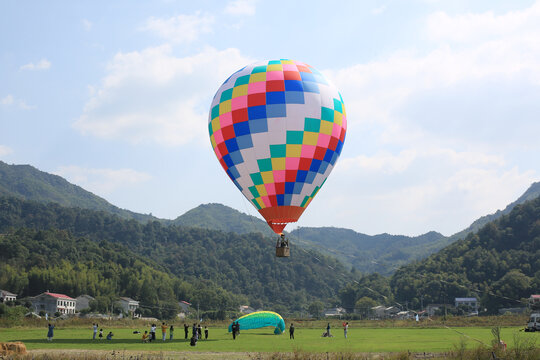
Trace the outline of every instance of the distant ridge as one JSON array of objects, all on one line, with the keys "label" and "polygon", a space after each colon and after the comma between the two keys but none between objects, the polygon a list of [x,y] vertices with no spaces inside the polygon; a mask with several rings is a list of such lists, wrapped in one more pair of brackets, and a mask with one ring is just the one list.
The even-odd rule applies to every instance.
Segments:
[{"label": "distant ridge", "polygon": [[496,211],[495,213],[487,215],[481,217],[475,221],[467,228],[449,237],[450,243],[466,237],[468,233],[473,232],[477,232],[481,228],[488,223],[493,221],[505,215],[510,213],[516,206],[522,204],[527,201],[532,200],[540,196],[540,182],[535,182],[515,201],[505,207],[505,209]]},{"label": "distant ridge", "polygon": [[234,232],[240,234],[245,234],[255,232],[259,232],[268,236],[273,236],[274,234],[265,222],[257,217],[246,214],[224,205],[216,203],[202,204],[195,208],[190,210],[173,220],[171,224],[207,229],[220,230],[226,232]]},{"label": "distant ridge", "polygon": [[141,222],[146,222],[150,220],[160,220],[150,215],[141,214],[119,208],[111,204],[104,199],[76,185],[70,183],[62,177],[41,171],[30,165],[10,165],[4,162],[0,161],[0,196],[15,196],[27,200],[37,201],[43,203],[53,202],[68,207],[76,207],[88,209],[105,211],[119,216],[126,219],[134,219]]}]

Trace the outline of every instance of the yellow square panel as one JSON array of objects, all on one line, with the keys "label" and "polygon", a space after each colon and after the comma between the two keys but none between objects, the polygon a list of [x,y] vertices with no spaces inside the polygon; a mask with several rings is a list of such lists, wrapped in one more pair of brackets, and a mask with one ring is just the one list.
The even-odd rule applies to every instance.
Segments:
[{"label": "yellow square panel", "polygon": [[250,76],[249,83],[253,83],[257,82],[266,81],[266,72],[261,72],[263,73],[259,73],[251,74]]},{"label": "yellow square panel", "polygon": [[212,131],[215,132],[221,128],[220,126],[220,122],[219,117],[216,118],[211,121],[212,129]]},{"label": "yellow square panel", "polygon": [[333,124],[334,123],[323,120],[322,119],[320,129],[320,133],[330,135],[332,134],[333,126]]},{"label": "yellow square panel", "polygon": [[318,137],[318,133],[310,132],[304,132],[303,139],[303,144],[308,145],[317,145]]},{"label": "yellow square panel", "polygon": [[231,112],[231,100],[227,100],[222,102],[219,104],[219,113],[220,115],[225,114]]},{"label": "yellow square panel", "polygon": [[281,63],[284,64],[293,64],[295,63],[291,60],[281,60]]},{"label": "yellow square panel", "polygon": [[255,199],[255,200],[259,205],[261,208],[265,208],[265,207],[264,203],[260,197],[258,198]]},{"label": "yellow square panel", "polygon": [[339,112],[335,111],[334,114],[334,123],[338,124],[338,125],[342,126],[343,120],[343,115]]},{"label": "yellow square panel", "polygon": [[215,149],[217,145],[215,139],[214,140],[214,135],[211,135],[210,140],[211,138],[211,143],[213,148]]},{"label": "yellow square panel", "polygon": [[286,163],[285,158],[273,158],[271,159],[272,165],[272,169],[275,170],[284,170],[286,169],[285,165]]},{"label": "yellow square panel", "polygon": [[297,158],[301,157],[301,153],[302,145],[296,144],[287,144],[286,147],[286,156],[289,157],[297,157]]},{"label": "yellow square panel", "polygon": [[232,97],[235,98],[241,96],[243,96],[248,94],[248,86],[247,84],[245,85],[240,85],[233,88],[233,90]]},{"label": "yellow square panel", "polygon": [[260,185],[257,185],[255,186],[258,192],[261,197],[263,196],[267,196],[267,194],[266,189],[264,184]]},{"label": "yellow square panel", "polygon": [[281,64],[272,64],[267,66],[267,72],[272,71],[283,71],[283,68]]},{"label": "yellow square panel", "polygon": [[274,181],[273,172],[271,171],[267,171],[265,172],[261,172],[261,176],[264,184],[266,184],[273,183]]}]

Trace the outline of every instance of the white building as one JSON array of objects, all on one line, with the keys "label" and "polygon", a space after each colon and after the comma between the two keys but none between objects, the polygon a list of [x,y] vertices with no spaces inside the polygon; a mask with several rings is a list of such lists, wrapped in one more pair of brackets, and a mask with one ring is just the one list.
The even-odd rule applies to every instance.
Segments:
[{"label": "white building", "polygon": [[37,313],[41,311],[45,311],[46,313],[53,314],[57,313],[64,314],[74,314],[76,307],[76,300],[66,295],[62,294],[47,292],[41,294],[34,297],[30,297],[29,300]]},{"label": "white building", "polygon": [[464,306],[468,309],[470,314],[478,314],[478,303],[477,299],[473,297],[474,298],[455,298],[455,307],[457,308],[460,306]]},{"label": "white building", "polygon": [[120,297],[117,303],[122,307],[123,311],[131,315],[132,316],[134,316],[134,312],[139,308],[139,302],[130,298],[126,297]]},{"label": "white building", "polygon": [[17,295],[12,293],[5,290],[0,290],[0,302],[5,302],[3,303],[10,301],[15,301],[17,297]]}]

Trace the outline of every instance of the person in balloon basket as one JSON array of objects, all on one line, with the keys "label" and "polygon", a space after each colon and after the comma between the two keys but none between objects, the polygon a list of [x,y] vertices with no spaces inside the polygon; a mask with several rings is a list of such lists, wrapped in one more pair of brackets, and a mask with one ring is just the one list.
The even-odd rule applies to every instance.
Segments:
[{"label": "person in balloon basket", "polygon": [[280,237],[278,240],[278,247],[288,247],[288,241],[283,233],[282,234],[281,232]]},{"label": "person in balloon basket", "polygon": [[292,322],[289,329],[290,339],[294,339],[294,331],[295,329],[293,324]]}]

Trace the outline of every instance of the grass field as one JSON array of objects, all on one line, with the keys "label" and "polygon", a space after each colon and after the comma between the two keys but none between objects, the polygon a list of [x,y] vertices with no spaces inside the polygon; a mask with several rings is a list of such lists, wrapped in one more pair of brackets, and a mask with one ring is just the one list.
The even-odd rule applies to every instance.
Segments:
[{"label": "grass field", "polygon": [[[92,340],[92,330],[80,328],[61,328],[55,329],[53,342],[46,341],[47,328],[8,328],[0,329],[0,341],[23,341],[28,350],[41,349],[62,349],[136,351],[159,351],[234,352],[293,352],[302,351],[322,353],[331,352],[399,352],[403,351],[440,353],[454,350],[464,344],[468,348],[475,348],[482,344],[489,348],[492,338],[491,327],[433,328],[349,328],[348,340],[344,338],[342,329],[333,329],[333,338],[321,338],[322,329],[296,327],[295,340],[290,340],[288,333],[273,335],[273,329],[267,328],[243,331],[235,341],[224,327],[212,327],[210,331],[209,339],[199,341],[195,347],[189,346],[188,340],[183,340],[183,329],[178,329],[175,333],[176,340],[162,342],[160,331],[156,334],[158,339],[151,343],[141,343],[141,334],[133,334],[134,328],[104,328],[104,336],[111,330],[114,334],[113,340]],[[514,338],[533,341],[540,344],[540,334],[520,332],[518,327],[503,327],[501,336],[511,349],[514,345]]]}]

